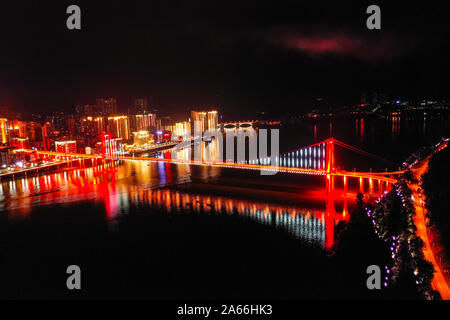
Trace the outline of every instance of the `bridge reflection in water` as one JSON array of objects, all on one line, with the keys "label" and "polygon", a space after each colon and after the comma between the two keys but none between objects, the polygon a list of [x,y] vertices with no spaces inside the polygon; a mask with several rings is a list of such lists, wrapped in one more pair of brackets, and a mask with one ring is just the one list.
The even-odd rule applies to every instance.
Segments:
[{"label": "bridge reflection in water", "polygon": [[[151,208],[162,209],[169,212],[187,214],[237,215],[274,228],[283,229],[301,240],[328,249],[332,247],[334,240],[334,228],[337,223],[348,219],[348,205],[354,203],[354,194],[327,193],[324,188],[313,191],[315,199],[303,206],[275,204],[271,198],[266,201],[245,199],[218,195],[210,195],[199,192],[180,190],[171,186],[190,182],[192,168],[187,165],[176,165],[164,163],[153,163],[149,165],[142,162],[116,162],[108,161],[102,165],[88,168],[70,168],[61,172],[0,183],[0,210],[8,212],[12,216],[25,216],[31,213],[33,206],[68,204],[85,201],[103,204],[108,220],[113,223],[118,214],[125,214],[133,207],[148,207],[151,215]],[[220,176],[220,168],[209,168],[209,174]]]},{"label": "bridge reflection in water", "polygon": [[[330,249],[334,241],[334,227],[337,222],[347,220],[348,200],[346,199],[339,201],[335,199],[331,196],[326,199],[326,208],[322,209],[314,209],[295,206],[275,205],[258,201],[236,199],[219,196],[213,196],[189,193],[176,190],[166,189],[146,190],[136,190],[130,193],[130,197],[133,202],[148,204],[149,206],[156,207],[172,212],[177,212],[181,213],[192,212],[200,214],[218,214],[237,215],[249,218],[259,223],[286,230],[296,237],[310,243],[316,244],[324,248]],[[342,208],[342,212],[336,212],[334,206],[335,202],[341,202]]]}]

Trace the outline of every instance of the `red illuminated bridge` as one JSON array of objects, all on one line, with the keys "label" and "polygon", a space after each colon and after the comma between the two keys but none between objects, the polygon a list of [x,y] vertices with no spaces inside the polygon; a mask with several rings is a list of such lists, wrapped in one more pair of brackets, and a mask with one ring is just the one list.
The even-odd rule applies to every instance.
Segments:
[{"label": "red illuminated bridge", "polygon": [[247,170],[258,170],[276,172],[282,172],[296,174],[319,175],[326,177],[328,191],[334,189],[334,182],[336,177],[342,177],[345,190],[347,187],[347,179],[352,178],[359,179],[361,192],[364,192],[364,181],[368,179],[369,183],[370,193],[373,193],[376,184],[380,193],[384,190],[388,190],[391,184],[396,182],[398,176],[405,171],[377,172],[365,172],[338,170],[335,165],[335,146],[342,147],[354,152],[376,158],[381,158],[354,147],[346,144],[334,138],[330,138],[326,140],[282,154],[275,159],[275,163],[269,158],[264,158],[246,161],[246,163],[238,163],[218,161],[207,161],[187,160],[167,158],[145,157],[139,157],[108,154],[107,153],[94,155],[88,154],[69,153],[35,150],[27,150],[44,156],[62,158],[68,160],[87,158],[94,159],[106,159],[139,161],[160,162],[229,168],[233,168]]}]

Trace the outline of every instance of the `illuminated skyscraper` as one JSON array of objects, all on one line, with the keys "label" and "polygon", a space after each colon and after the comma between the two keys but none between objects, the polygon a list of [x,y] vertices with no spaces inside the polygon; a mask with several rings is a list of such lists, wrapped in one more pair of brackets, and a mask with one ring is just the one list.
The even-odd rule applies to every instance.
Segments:
[{"label": "illuminated skyscraper", "polygon": [[145,130],[149,130],[150,128],[154,128],[156,125],[156,116],[157,115],[148,113],[146,114],[139,114],[135,115],[136,123],[136,130],[138,131]]},{"label": "illuminated skyscraper", "polygon": [[29,121],[27,126],[28,134],[27,134],[30,141],[33,142],[40,141],[42,137],[42,127],[40,123],[33,121]]},{"label": "illuminated skyscraper", "polygon": [[76,141],[56,141],[55,144],[55,150],[56,152],[67,153],[76,153],[77,151]]},{"label": "illuminated skyscraper", "polygon": [[207,114],[207,130],[211,129],[214,130],[218,128],[218,112],[216,111],[208,111]]},{"label": "illuminated skyscraper", "polygon": [[68,132],[70,137],[74,137],[76,133],[76,122],[75,118],[71,117],[67,119],[67,126]]},{"label": "illuminated skyscraper", "polygon": [[11,145],[20,149],[28,149],[29,147],[29,140],[28,138],[24,138],[16,137],[12,139],[11,144]]},{"label": "illuminated skyscraper", "polygon": [[120,138],[125,142],[129,139],[130,133],[129,124],[129,120],[127,116],[117,116],[113,117],[108,117],[108,131],[112,134],[114,138]]},{"label": "illuminated skyscraper", "polygon": [[27,138],[27,123],[24,121],[16,120],[14,120],[9,122],[9,130],[11,139],[13,137]]},{"label": "illuminated skyscraper", "polygon": [[5,118],[0,118],[0,135],[1,143],[3,144],[7,144],[9,135],[8,134],[8,120]]},{"label": "illuminated skyscraper", "polygon": [[202,135],[206,130],[212,130],[217,129],[218,125],[218,111],[214,110],[206,111],[193,111],[195,110],[191,111],[191,116],[190,120],[192,124],[191,126],[191,130],[195,131],[195,126],[197,125],[201,126],[197,129],[201,131]]},{"label": "illuminated skyscraper", "polygon": [[175,123],[175,129],[172,135],[172,138],[175,139],[179,139],[179,137],[187,138],[190,136],[191,132],[191,123],[187,121],[183,121],[185,122],[179,122]]},{"label": "illuminated skyscraper", "polygon": [[43,124],[42,129],[43,149],[46,150],[50,150],[50,135],[53,128],[50,122],[47,122]]},{"label": "illuminated skyscraper", "polygon": [[93,117],[89,116],[81,119],[81,123],[80,132],[85,136],[90,138],[97,137],[105,130],[106,130],[104,117],[100,116]]}]

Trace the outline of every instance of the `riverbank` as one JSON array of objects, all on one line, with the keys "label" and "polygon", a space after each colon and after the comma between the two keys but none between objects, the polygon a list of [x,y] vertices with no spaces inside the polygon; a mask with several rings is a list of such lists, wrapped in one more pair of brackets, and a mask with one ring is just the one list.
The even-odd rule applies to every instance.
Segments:
[{"label": "riverbank", "polygon": [[399,181],[399,182],[393,185],[393,189],[384,196],[379,198],[373,206],[368,206],[367,211],[367,215],[371,218],[375,231],[379,238],[389,244],[391,253],[392,263],[387,268],[388,275],[385,279],[384,286],[396,286],[400,283],[405,284],[413,290],[417,292],[421,298],[428,300],[436,300],[442,297],[436,292],[432,286],[432,281],[435,270],[433,264],[426,259],[423,252],[424,243],[417,233],[417,228],[414,222],[416,213],[414,204],[412,200],[412,193],[404,176]]},{"label": "riverbank", "polygon": [[[430,161],[436,157],[448,159],[449,152],[446,143],[434,153],[425,159],[422,164],[413,170],[414,178],[409,187],[413,190],[414,203],[416,210],[415,222],[417,227],[417,232],[424,242],[424,254],[427,259],[432,262],[436,271],[432,283],[433,288],[441,293],[442,299],[450,300],[450,289],[448,273],[445,262],[449,248],[445,247],[447,243],[448,235],[445,231],[449,229],[448,208],[445,204],[448,200],[448,182],[445,178],[448,162],[446,162],[444,169],[437,161],[433,160],[433,171],[429,173]],[[424,192],[422,194],[422,187]],[[421,185],[418,184],[422,181]]]},{"label": "riverbank", "polygon": [[390,283],[395,284],[401,281],[409,283],[425,300],[449,299],[448,285],[431,246],[426,225],[426,216],[419,186],[420,178],[426,171],[430,157],[447,146],[448,140],[442,140],[438,143],[428,148],[421,148],[404,162],[404,167],[406,171],[394,185],[392,190],[378,199],[374,205],[368,205],[367,213],[379,238],[390,244],[392,265],[388,270],[389,275],[386,279],[385,286]]},{"label": "riverbank", "polygon": [[6,181],[36,176],[45,175],[51,173],[59,172],[74,169],[83,169],[98,166],[104,165],[107,163],[111,163],[112,160],[106,160],[98,158],[100,159],[76,159],[51,163],[39,166],[26,168],[26,169],[10,171],[8,172],[0,173],[0,183]]}]

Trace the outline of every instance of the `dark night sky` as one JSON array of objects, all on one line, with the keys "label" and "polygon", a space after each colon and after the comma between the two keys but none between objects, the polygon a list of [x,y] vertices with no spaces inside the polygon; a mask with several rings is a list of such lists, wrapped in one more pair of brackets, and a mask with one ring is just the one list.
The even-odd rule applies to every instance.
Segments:
[{"label": "dark night sky", "polygon": [[[149,1],[56,1],[52,4],[41,1],[19,1],[15,4],[2,4],[0,16],[0,104],[21,111],[43,112],[59,109],[71,112],[77,103],[94,103],[96,97],[113,96],[118,98],[119,106],[124,109],[138,96],[153,96],[157,107],[185,115],[190,107],[216,105],[229,116],[244,111],[265,110],[292,113],[298,110],[310,110],[316,98],[321,97],[330,105],[358,102],[362,91],[379,91],[401,97],[448,97],[450,43],[448,22],[450,12],[436,2],[396,2],[395,6],[378,2],[382,12],[382,29],[378,31],[367,30],[365,8],[373,2],[354,3],[311,1]],[[82,9],[82,31],[66,30],[66,6],[77,3]]]}]

